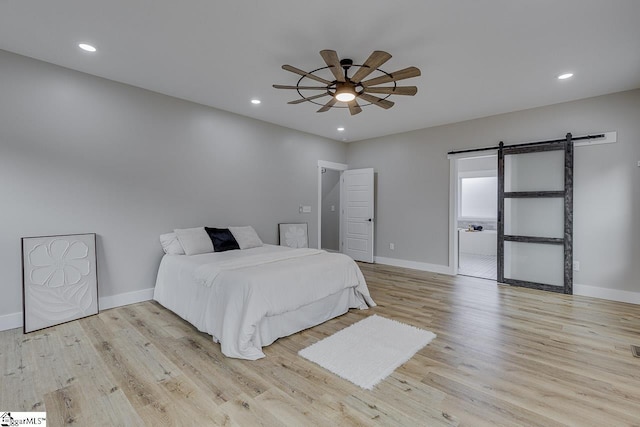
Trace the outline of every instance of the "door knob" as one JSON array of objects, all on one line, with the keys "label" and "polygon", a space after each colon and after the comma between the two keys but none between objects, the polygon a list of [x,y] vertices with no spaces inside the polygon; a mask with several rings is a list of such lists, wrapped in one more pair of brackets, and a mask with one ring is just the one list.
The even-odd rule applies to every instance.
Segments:
[{"label": "door knob", "polygon": [[366,221],[371,222],[372,222],[372,219],[370,218]]}]

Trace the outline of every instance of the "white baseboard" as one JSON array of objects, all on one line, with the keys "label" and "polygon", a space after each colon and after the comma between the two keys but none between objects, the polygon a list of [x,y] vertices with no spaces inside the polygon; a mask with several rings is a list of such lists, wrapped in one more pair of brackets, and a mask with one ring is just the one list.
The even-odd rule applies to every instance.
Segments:
[{"label": "white baseboard", "polygon": [[141,290],[99,298],[99,306],[100,310],[104,310],[150,300],[153,298],[154,288],[149,288]]},{"label": "white baseboard", "polygon": [[640,304],[640,292],[636,292],[605,288],[589,285],[573,284],[573,291],[574,295],[586,296],[591,297],[615,301],[636,304]]},{"label": "white baseboard", "polygon": [[[154,287],[141,290],[99,298],[99,309],[104,310],[136,303],[151,300],[153,297]],[[23,325],[23,316],[22,312],[18,312],[0,316],[0,331],[22,327]]]},{"label": "white baseboard", "polygon": [[450,275],[452,274],[451,267],[444,265],[434,264],[398,259],[383,257],[374,257],[374,262],[376,263],[400,267],[424,271],[434,272],[434,273]]},{"label": "white baseboard", "polygon": [[0,331],[2,331],[17,328],[23,326],[23,312],[17,312],[9,314],[0,316]]}]

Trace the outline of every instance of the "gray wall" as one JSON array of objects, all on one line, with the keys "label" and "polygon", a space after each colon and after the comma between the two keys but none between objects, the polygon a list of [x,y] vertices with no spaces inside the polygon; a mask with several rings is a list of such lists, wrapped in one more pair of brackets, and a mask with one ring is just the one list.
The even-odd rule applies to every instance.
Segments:
[{"label": "gray wall", "polygon": [[[252,224],[266,243],[277,243],[277,222],[309,222],[310,246],[316,246],[316,214],[298,214],[299,204],[317,207],[317,159],[350,164],[351,168],[374,167],[376,171],[376,255],[448,266],[449,166],[445,153],[453,149],[553,138],[570,131],[576,134],[617,130],[618,143],[576,148],[574,233],[575,259],[581,261],[581,271],[575,273],[575,283],[633,291],[639,291],[640,260],[640,167],[640,90],[621,93],[405,133],[346,145],[114,82],[0,51],[0,290],[0,316],[21,311],[20,236],[86,232],[98,232],[100,296],[110,296],[152,287],[161,253],[157,235],[179,227]],[[396,243],[396,251],[388,250],[390,241]]]},{"label": "gray wall", "polygon": [[[98,234],[99,295],[109,296],[153,287],[161,252],[158,235],[176,228],[199,226],[253,225],[266,243],[277,243],[277,223],[282,222],[308,222],[310,230],[317,229],[317,214],[298,214],[299,204],[310,205],[317,209],[317,163],[319,159],[344,163],[347,149],[343,144],[77,72],[0,50],[0,290],[0,316],[21,311],[21,277],[20,236],[94,232]],[[316,246],[316,233],[310,232],[311,246]]]},{"label": "gray wall", "polygon": [[[577,135],[606,131],[618,131],[618,143],[575,148],[574,226],[574,259],[580,261],[582,269],[573,276],[575,283],[629,291],[639,291],[640,258],[640,169],[636,164],[640,159],[640,90],[630,91],[415,131],[348,144],[347,162],[351,168],[374,167],[377,173],[376,255],[380,256],[434,264],[448,265],[449,219],[449,162],[446,157],[450,150],[496,145],[502,139],[505,144],[563,137],[567,131]],[[388,250],[390,241],[396,243],[395,251]]]},{"label": "gray wall", "polygon": [[[321,230],[322,234],[321,241],[323,249],[327,249],[339,251],[339,229],[340,207],[340,171],[336,170],[326,169],[326,172],[322,174],[322,226]],[[335,210],[330,210],[333,205]]]}]

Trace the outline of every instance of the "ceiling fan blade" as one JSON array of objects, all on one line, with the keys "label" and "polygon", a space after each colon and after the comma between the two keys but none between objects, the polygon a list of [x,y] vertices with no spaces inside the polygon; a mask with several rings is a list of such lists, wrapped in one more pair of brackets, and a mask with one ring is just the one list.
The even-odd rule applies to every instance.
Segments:
[{"label": "ceiling fan blade", "polygon": [[325,112],[329,110],[337,101],[336,99],[332,97],[331,100],[326,103],[323,107],[316,111],[319,112]]},{"label": "ceiling fan blade", "polygon": [[369,95],[365,93],[360,93],[359,97],[369,102],[382,108],[387,109],[391,108],[394,104],[392,101],[390,101],[375,96]]},{"label": "ceiling fan blade", "polygon": [[407,95],[412,96],[417,93],[417,86],[398,86],[396,87],[366,87],[365,90],[366,93],[390,94],[397,95]]},{"label": "ceiling fan blade", "polygon": [[321,50],[320,54],[326,63],[338,82],[345,82],[344,72],[339,59],[336,52],[332,50]]},{"label": "ceiling fan blade", "polygon": [[392,57],[389,53],[382,51],[374,51],[365,62],[351,78],[354,83],[359,83],[360,81],[378,68]]},{"label": "ceiling fan blade", "polygon": [[388,75],[381,76],[361,83],[364,87],[367,87],[389,82],[396,81],[419,76],[422,74],[419,69],[415,67],[410,67],[391,73]]},{"label": "ceiling fan blade", "polygon": [[297,68],[289,65],[283,65],[282,68],[283,69],[297,74],[317,81],[326,85],[330,85],[333,83],[329,81],[321,78]]},{"label": "ceiling fan blade", "polygon": [[358,101],[354,99],[354,100],[348,103],[349,110],[351,115],[355,115],[361,112],[363,110],[362,109],[357,102]]},{"label": "ceiling fan blade", "polygon": [[277,89],[291,89],[312,90],[327,90],[327,88],[322,86],[308,86],[282,85],[278,85],[274,84],[273,87]]},{"label": "ceiling fan blade", "polygon": [[330,95],[329,93],[322,93],[324,94],[315,95],[310,97],[302,98],[292,101],[288,102],[288,104],[297,104],[315,99],[316,99]]}]

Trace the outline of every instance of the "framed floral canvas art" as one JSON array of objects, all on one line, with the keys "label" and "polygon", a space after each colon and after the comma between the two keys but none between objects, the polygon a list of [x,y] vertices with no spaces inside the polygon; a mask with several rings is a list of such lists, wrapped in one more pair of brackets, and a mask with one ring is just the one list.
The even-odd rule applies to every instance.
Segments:
[{"label": "framed floral canvas art", "polygon": [[307,223],[282,223],[278,224],[279,228],[279,244],[282,246],[286,246],[294,248],[308,248],[308,232]]},{"label": "framed floral canvas art", "polygon": [[24,334],[98,313],[98,305],[96,251],[96,235],[92,233],[67,235],[34,237],[22,237],[23,291],[23,306]]}]

